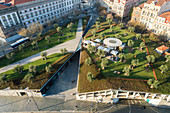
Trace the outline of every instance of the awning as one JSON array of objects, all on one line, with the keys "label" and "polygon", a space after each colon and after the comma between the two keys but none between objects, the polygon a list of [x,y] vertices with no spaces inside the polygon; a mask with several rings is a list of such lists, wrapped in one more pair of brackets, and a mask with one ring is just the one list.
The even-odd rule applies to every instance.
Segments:
[{"label": "awning", "polygon": [[101,39],[95,39],[95,42],[99,42],[97,43],[101,42]]},{"label": "awning", "polygon": [[107,52],[111,51],[110,50],[109,48],[104,48],[103,50]]},{"label": "awning", "polygon": [[118,51],[112,50],[110,53],[114,55],[117,55],[118,53]]},{"label": "awning", "polygon": [[90,44],[92,42],[88,40],[87,40],[83,42],[86,44]]},{"label": "awning", "polygon": [[104,47],[100,46],[96,49],[104,50]]},{"label": "awning", "polygon": [[97,43],[92,42],[91,45],[93,46],[97,46]]}]

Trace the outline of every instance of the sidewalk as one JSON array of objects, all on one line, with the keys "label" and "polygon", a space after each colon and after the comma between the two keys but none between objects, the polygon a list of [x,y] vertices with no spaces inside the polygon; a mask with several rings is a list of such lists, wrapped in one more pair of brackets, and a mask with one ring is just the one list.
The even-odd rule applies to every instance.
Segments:
[{"label": "sidewalk", "polygon": [[[49,55],[51,55],[55,53],[60,53],[60,49],[65,48],[69,51],[67,52],[74,52],[76,49],[78,45],[83,33],[82,26],[82,19],[79,19],[78,24],[76,35],[75,39],[73,39],[64,43],[58,45],[49,49],[45,50],[48,54]],[[20,61],[20,65],[24,65],[37,60],[43,58],[40,56],[41,52],[39,53],[38,53],[29,57],[26,58],[22,60],[18,61],[14,63],[1,68],[0,69],[0,73],[2,73],[12,69],[19,64]],[[44,52],[43,50],[42,52]]]}]

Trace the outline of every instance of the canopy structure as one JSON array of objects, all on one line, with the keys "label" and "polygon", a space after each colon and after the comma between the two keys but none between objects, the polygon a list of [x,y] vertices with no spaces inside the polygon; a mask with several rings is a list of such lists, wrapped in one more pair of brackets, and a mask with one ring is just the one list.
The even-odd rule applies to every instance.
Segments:
[{"label": "canopy structure", "polygon": [[97,43],[101,42],[101,39],[95,39],[95,42],[99,42]]},{"label": "canopy structure", "polygon": [[103,51],[108,52],[111,50],[108,48],[104,48]]},{"label": "canopy structure", "polygon": [[122,45],[122,41],[116,38],[107,38],[102,42],[110,48],[118,47]]},{"label": "canopy structure", "polygon": [[110,53],[116,56],[118,53],[118,51],[112,50]]},{"label": "canopy structure", "polygon": [[91,46],[97,46],[97,43],[91,42]]},{"label": "canopy structure", "polygon": [[86,44],[90,44],[92,42],[88,40],[85,40],[84,43]]},{"label": "canopy structure", "polygon": [[96,49],[104,50],[104,47],[100,46]]}]

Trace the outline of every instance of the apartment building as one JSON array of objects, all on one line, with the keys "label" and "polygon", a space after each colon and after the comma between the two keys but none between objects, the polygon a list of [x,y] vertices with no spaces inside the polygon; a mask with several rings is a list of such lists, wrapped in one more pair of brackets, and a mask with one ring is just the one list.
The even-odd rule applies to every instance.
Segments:
[{"label": "apartment building", "polygon": [[163,35],[169,37],[170,37],[170,0],[148,0],[147,2],[137,7],[134,7],[132,16],[131,21],[133,22],[137,21],[144,25],[145,25],[146,28],[151,31],[158,35]]},{"label": "apartment building", "polygon": [[143,1],[146,1],[144,0],[103,0],[104,3],[107,4],[109,10],[110,10],[114,13],[120,16],[120,17],[124,17],[128,16],[129,13],[131,8],[138,5],[139,4]]},{"label": "apartment building", "polygon": [[67,15],[73,11],[74,9],[79,10],[80,8],[80,6],[81,0],[1,0],[0,3],[0,39],[6,39],[6,41],[11,41],[20,37],[17,35],[17,31],[22,27],[27,27],[31,24],[35,22],[39,22],[40,24],[44,24],[48,22],[63,16]]}]

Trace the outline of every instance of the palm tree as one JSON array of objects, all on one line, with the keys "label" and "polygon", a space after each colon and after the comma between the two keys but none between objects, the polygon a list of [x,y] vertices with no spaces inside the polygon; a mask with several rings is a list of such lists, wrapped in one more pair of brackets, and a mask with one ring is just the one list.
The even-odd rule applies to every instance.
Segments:
[{"label": "palm tree", "polygon": [[94,28],[91,32],[94,38],[96,35],[96,30]]},{"label": "palm tree", "polygon": [[19,45],[18,49],[19,49],[20,52],[22,49],[22,52],[24,52],[24,48],[25,46],[26,45],[23,44]]},{"label": "palm tree", "polygon": [[37,36],[38,39],[42,38],[41,37],[41,33],[38,33]]},{"label": "palm tree", "polygon": [[96,30],[98,31],[100,29],[100,25],[96,25]]},{"label": "palm tree", "polygon": [[149,79],[147,82],[148,85],[150,85],[150,88],[156,88],[157,89],[158,84],[159,86],[159,81],[154,79]]},{"label": "palm tree", "polygon": [[45,39],[45,41],[46,39],[49,44],[50,40],[50,36],[46,36]]},{"label": "palm tree", "polygon": [[139,64],[139,59],[135,59],[131,61],[131,65],[134,67],[138,66]]},{"label": "palm tree", "polygon": [[141,38],[142,37],[140,33],[138,34],[136,34],[136,38],[137,40]]},{"label": "palm tree", "polygon": [[37,72],[37,66],[33,65],[30,65],[29,68],[29,72],[32,73],[36,74]]},{"label": "palm tree", "polygon": [[92,73],[90,72],[88,72],[87,75],[87,80],[90,82],[92,82],[94,77]]},{"label": "palm tree", "polygon": [[17,66],[13,68],[13,72],[22,73],[24,69],[24,67],[20,65],[17,65]]},{"label": "palm tree", "polygon": [[31,44],[33,47],[33,49],[37,49],[38,47],[38,42],[37,41],[33,41]]},{"label": "palm tree", "polygon": [[135,28],[133,27],[128,27],[128,29],[130,32],[134,32],[135,30]]},{"label": "palm tree", "polygon": [[30,83],[31,82],[32,84],[32,78],[35,76],[31,73],[29,73],[26,75],[25,76],[22,80],[23,82],[27,82]]},{"label": "palm tree", "polygon": [[62,27],[57,27],[57,33],[58,31],[60,35],[61,31]]},{"label": "palm tree", "polygon": [[168,71],[168,66],[166,65],[162,65],[158,68],[161,70],[161,73],[164,73]]},{"label": "palm tree", "polygon": [[170,61],[170,55],[165,55],[166,61],[166,62]]},{"label": "palm tree", "polygon": [[6,54],[6,58],[12,60],[13,62],[14,58],[15,53],[13,52]]},{"label": "palm tree", "polygon": [[48,67],[47,65],[45,69],[47,73],[51,73],[53,69],[52,65],[49,65]]},{"label": "palm tree", "polygon": [[96,25],[100,25],[100,21],[96,21],[96,23],[95,21]]},{"label": "palm tree", "polygon": [[86,59],[85,62],[89,67],[92,63],[93,63],[91,58],[90,57]]},{"label": "palm tree", "polygon": [[145,43],[143,42],[141,42],[140,45],[141,50],[145,47]]},{"label": "palm tree", "polygon": [[134,46],[134,41],[132,40],[128,40],[128,46],[130,47]]},{"label": "palm tree", "polygon": [[125,76],[129,76],[130,74],[130,66],[128,66],[124,67],[125,68],[121,71],[123,71]]},{"label": "palm tree", "polygon": [[101,66],[104,71],[105,67],[109,66],[108,65],[108,60],[106,59],[102,59]]},{"label": "palm tree", "polygon": [[153,55],[149,55],[147,56],[146,56],[148,64],[156,62],[155,61],[155,57]]},{"label": "palm tree", "polygon": [[118,58],[119,56],[120,62],[122,62],[125,57],[125,54],[123,53],[119,53]]},{"label": "palm tree", "polygon": [[115,37],[118,38],[122,38],[122,36],[118,34],[116,34]]},{"label": "palm tree", "polygon": [[46,61],[47,57],[47,52],[43,52],[40,54],[44,61],[44,58]]},{"label": "palm tree", "polygon": [[111,17],[107,17],[106,20],[107,21],[109,25],[111,25],[113,20],[112,21]]}]

